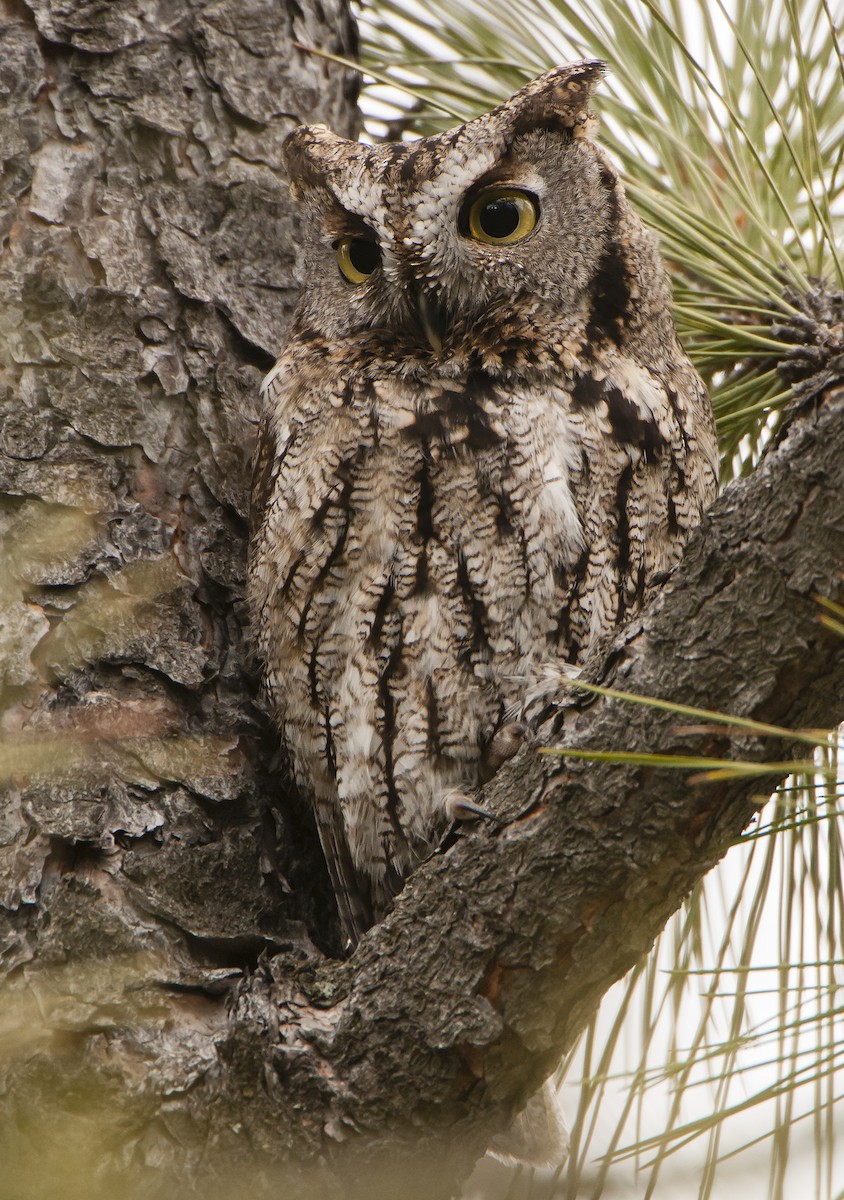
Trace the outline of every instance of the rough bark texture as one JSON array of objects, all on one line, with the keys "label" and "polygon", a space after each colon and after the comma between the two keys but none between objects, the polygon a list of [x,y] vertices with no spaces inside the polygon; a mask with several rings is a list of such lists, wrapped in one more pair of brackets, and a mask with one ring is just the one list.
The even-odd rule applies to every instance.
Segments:
[{"label": "rough bark texture", "polygon": [[[311,909],[327,896],[310,878],[320,861],[311,830],[283,799],[248,650],[242,597],[249,470],[260,378],[278,351],[293,301],[297,222],[280,169],[280,143],[298,121],[324,121],[354,137],[356,82],[352,73],[294,47],[294,41],[353,56],[357,39],[345,0],[323,0],[303,9],[293,0],[0,0],[0,949],[6,1014],[31,1016],[33,1005],[62,994],[66,1028],[86,1028],[97,1004],[121,995],[125,979],[108,986],[98,968],[154,955],[165,977],[186,987],[196,976],[225,978],[263,949],[308,941],[306,927],[321,928]],[[11,1093],[1,1127],[14,1129],[14,1094],[27,1095],[27,1075],[5,1079]]]},{"label": "rough bark texture", "polygon": [[[273,774],[244,637],[245,492],[258,379],[280,340],[291,300],[295,222],[277,174],[279,142],[297,117],[352,131],[351,81],[343,71],[291,48],[291,39],[348,53],[354,33],[338,0],[306,11],[273,1],[0,0],[0,152],[4,165],[0,230],[0,473],[3,573],[0,582],[0,888],[2,1011],[0,1161],[27,1177],[14,1194],[165,1195],[213,1186],[239,1194],[448,1196],[507,1118],[555,1064],[611,983],[634,963],[693,885],[748,823],[759,783],[690,784],[681,773],[594,765],[524,752],[499,775],[487,799],[501,823],[464,832],[414,876],[391,915],[346,963],[320,957],[308,938],[327,939],[331,921],[311,831]],[[751,479],[726,491],[657,601],[614,642],[592,676],[618,687],[790,725],[829,725],[844,718],[844,647],[818,623],[814,595],[838,596],[844,547],[844,390],[804,413]],[[567,746],[775,757],[784,750],[750,739],[681,737],[671,716],[580,695],[555,733]]]},{"label": "rough bark texture", "polygon": [[[9,968],[46,955],[44,916],[83,901],[84,919],[50,935],[55,956],[90,947],[138,948],[138,913],[149,914],[148,943],[171,948],[189,936],[224,956],[281,940],[296,910],[283,881],[297,863],[282,856],[291,840],[266,798],[269,791],[254,666],[248,659],[242,596],[250,457],[260,377],[277,352],[295,293],[296,218],[279,171],[281,141],[298,120],[325,120],[353,134],[355,86],[351,74],[292,47],[293,40],[354,54],[355,33],[342,0],[306,12],[277,0],[62,2],[0,3],[0,154],[3,164],[0,216],[0,493],[3,562],[0,685],[4,741],[0,937]],[[117,888],[108,895],[91,874],[104,867]],[[50,756],[53,771],[33,773]]]}]

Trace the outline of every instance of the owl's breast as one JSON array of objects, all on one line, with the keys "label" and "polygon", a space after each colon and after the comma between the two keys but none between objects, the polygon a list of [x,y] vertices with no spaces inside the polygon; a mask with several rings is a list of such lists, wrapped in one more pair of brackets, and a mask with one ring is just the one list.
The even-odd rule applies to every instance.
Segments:
[{"label": "owl's breast", "polygon": [[[518,698],[516,675],[552,650],[567,573],[581,556],[584,534],[570,479],[580,456],[564,409],[539,390],[504,391],[480,376],[421,385],[389,377],[359,386],[348,404],[288,413],[275,455],[277,468],[261,532],[254,544],[251,573],[272,620],[260,622],[271,685],[275,675],[286,707],[292,702],[291,673],[307,703],[319,711],[341,693],[351,705],[356,694],[389,674],[428,694],[423,704],[439,703],[430,686],[466,692],[485,688],[485,717],[470,734],[476,746],[492,731],[480,725],[497,719],[501,705]],[[456,730],[434,742],[456,741]]]},{"label": "owl's breast", "polygon": [[445,380],[416,389],[382,385],[378,389],[384,472],[400,462],[409,475],[407,486],[397,480],[412,518],[402,531],[408,535],[397,550],[403,565],[412,557],[412,571],[406,566],[397,574],[406,581],[412,577],[416,589],[454,597],[473,616],[471,638],[491,662],[507,654],[506,670],[513,670],[513,657],[531,656],[551,625],[562,576],[577,560],[583,547],[582,524],[571,483],[580,456],[567,412],[544,391],[527,388],[506,391],[480,374],[461,380]]}]

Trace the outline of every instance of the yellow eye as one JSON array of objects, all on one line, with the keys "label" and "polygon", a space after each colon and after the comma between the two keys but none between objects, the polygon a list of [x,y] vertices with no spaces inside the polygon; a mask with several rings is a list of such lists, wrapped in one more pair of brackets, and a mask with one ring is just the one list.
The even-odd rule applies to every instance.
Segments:
[{"label": "yellow eye", "polygon": [[351,284],[363,284],[380,264],[380,251],[375,243],[361,238],[344,238],[336,246],[337,259],[342,274]]},{"label": "yellow eye", "polygon": [[529,193],[506,187],[492,187],[484,190],[472,201],[468,216],[468,229],[471,236],[477,240],[490,244],[503,245],[520,241],[533,231],[538,221],[539,210],[536,198]]}]

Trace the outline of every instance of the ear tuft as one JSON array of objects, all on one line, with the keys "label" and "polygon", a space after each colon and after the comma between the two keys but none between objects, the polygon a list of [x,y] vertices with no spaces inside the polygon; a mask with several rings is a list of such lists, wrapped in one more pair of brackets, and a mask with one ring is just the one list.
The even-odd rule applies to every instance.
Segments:
[{"label": "ear tuft", "polygon": [[510,135],[514,136],[540,129],[552,129],[573,134],[590,120],[589,102],[593,91],[606,72],[606,64],[600,60],[584,60],[555,68],[527,84],[495,112],[506,119]]},{"label": "ear tuft", "polygon": [[304,125],[296,128],[287,136],[282,146],[282,151],[292,194],[297,199],[301,199],[304,192],[315,187],[331,188],[332,179],[337,172],[338,165],[343,164],[351,148],[356,148],[357,144],[335,134],[323,125]]}]

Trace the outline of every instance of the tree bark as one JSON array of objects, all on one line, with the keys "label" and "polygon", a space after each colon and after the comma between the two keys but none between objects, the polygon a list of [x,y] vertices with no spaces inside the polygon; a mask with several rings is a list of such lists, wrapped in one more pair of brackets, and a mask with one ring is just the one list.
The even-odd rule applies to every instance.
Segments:
[{"label": "tree bark", "polygon": [[[413,876],[392,913],[344,963],[319,952],[331,946],[331,904],[312,828],[280,777],[260,708],[242,601],[248,462],[260,377],[281,340],[292,297],[296,218],[278,174],[280,140],[298,118],[354,133],[353,80],[344,70],[293,48],[292,41],[353,53],[354,31],[340,0],[303,10],[271,0],[177,0],[164,4],[0,0],[0,152],[4,161],[0,257],[5,299],[0,346],[0,523],[6,567],[0,588],[0,845],[0,936],[5,1024],[0,1061],[0,1161],[26,1181],[26,1195],[168,1195],[217,1185],[237,1194],[450,1196],[488,1144],[569,1047],[609,986],[635,963],[691,888],[754,817],[758,780],[692,784],[682,772],[598,764],[537,754],[538,744],[779,759],[789,748],[751,737],[682,734],[669,713],[575,693],[488,790],[496,826],[461,831]],[[840,597],[844,538],[844,389],[834,387],[798,418],[751,478],[726,490],[658,597],[591,664],[589,676],[611,686],[791,727],[834,724],[844,718],[844,646],[819,620],[815,596]]]},{"label": "tree bark", "polygon": [[[268,801],[271,742],[265,736],[242,599],[251,453],[261,377],[278,350],[295,296],[296,220],[280,170],[280,143],[298,120],[324,120],[354,137],[356,84],[352,73],[294,47],[294,40],[346,55],[356,52],[355,32],[344,0],[331,0],[308,11],[276,0],[174,0],[159,4],[0,0],[0,153],[4,166],[0,214],[0,271],[3,287],[0,345],[0,526],[5,566],[0,605],[3,808],[0,928],[9,968],[46,953],[40,922],[82,886],[92,890],[59,955],[85,945],[138,946],[137,911],[151,917],[144,944],[181,945],[227,956],[306,936],[295,882],[303,867],[294,820]],[[102,868],[117,886],[108,899],[91,874]]]}]

